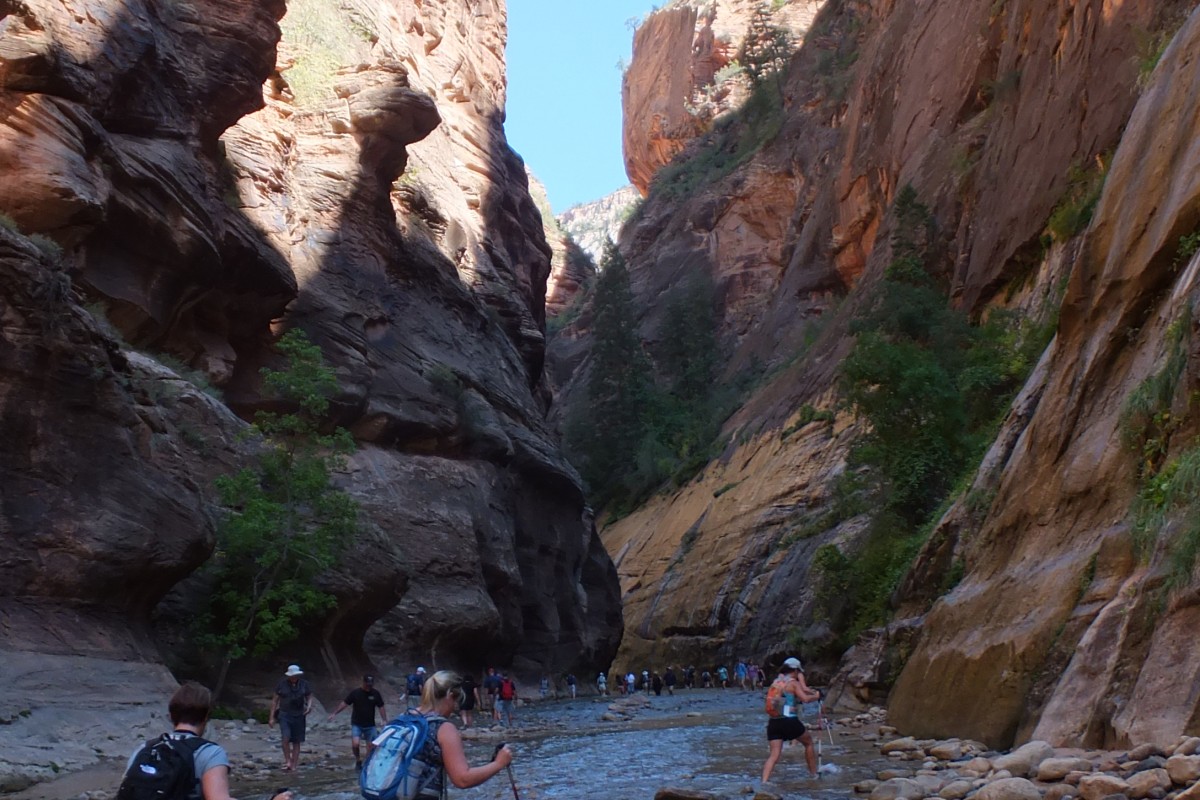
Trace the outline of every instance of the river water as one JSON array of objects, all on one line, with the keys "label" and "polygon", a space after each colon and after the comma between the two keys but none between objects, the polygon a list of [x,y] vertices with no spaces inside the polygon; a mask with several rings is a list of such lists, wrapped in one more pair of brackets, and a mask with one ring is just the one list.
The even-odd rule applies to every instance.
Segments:
[{"label": "river water", "polygon": [[[659,789],[667,786],[712,792],[729,797],[748,795],[757,787],[767,750],[762,693],[718,689],[682,691],[674,696],[651,697],[649,707],[638,709],[633,720],[609,723],[599,720],[614,699],[586,698],[538,703],[520,709],[515,730],[504,732],[515,755],[512,771],[521,800],[651,800]],[[822,735],[821,760],[827,765],[819,780],[807,775],[802,746],[787,747],[773,774],[772,789],[787,798],[842,798],[852,795],[852,783],[871,777],[887,764],[873,744],[863,741],[860,730],[835,729]],[[300,777],[295,784],[304,800],[353,800],[359,796],[351,767],[344,772]],[[505,800],[514,796],[508,777],[502,773],[481,786],[466,791],[450,787],[449,797],[477,800]],[[489,759],[497,739],[489,734],[467,742],[467,758],[474,766]],[[252,796],[263,787],[234,785],[236,796]]]}]

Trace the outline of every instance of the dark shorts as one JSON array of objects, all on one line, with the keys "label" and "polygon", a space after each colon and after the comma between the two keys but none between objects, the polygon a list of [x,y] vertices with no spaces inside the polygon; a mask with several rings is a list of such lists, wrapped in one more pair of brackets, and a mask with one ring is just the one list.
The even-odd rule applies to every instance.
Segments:
[{"label": "dark shorts", "polygon": [[767,741],[776,740],[790,741],[800,738],[806,731],[804,724],[798,717],[776,717],[768,720],[767,729]]},{"label": "dark shorts", "polygon": [[303,743],[305,740],[306,718],[304,714],[281,714],[278,719],[282,738],[284,742]]}]

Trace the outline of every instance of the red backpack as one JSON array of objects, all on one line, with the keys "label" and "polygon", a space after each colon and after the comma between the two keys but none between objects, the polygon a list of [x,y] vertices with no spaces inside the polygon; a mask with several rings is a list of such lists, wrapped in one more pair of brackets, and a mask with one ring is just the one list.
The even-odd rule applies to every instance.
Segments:
[{"label": "red backpack", "polygon": [[772,718],[777,718],[783,716],[783,712],[786,702],[785,691],[788,681],[781,677],[775,680],[769,687],[766,695],[765,710],[768,716]]},{"label": "red backpack", "polygon": [[500,698],[507,701],[512,700],[515,696],[515,687],[513,681],[506,678],[501,681],[500,690]]}]

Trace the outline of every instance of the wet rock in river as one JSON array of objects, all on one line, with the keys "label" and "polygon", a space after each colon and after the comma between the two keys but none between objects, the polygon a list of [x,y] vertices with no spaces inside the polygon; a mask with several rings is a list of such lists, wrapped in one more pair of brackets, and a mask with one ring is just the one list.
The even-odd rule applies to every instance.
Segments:
[{"label": "wet rock in river", "polygon": [[1032,782],[1024,778],[1015,777],[996,780],[981,788],[975,795],[976,800],[1042,800],[1040,791]]}]

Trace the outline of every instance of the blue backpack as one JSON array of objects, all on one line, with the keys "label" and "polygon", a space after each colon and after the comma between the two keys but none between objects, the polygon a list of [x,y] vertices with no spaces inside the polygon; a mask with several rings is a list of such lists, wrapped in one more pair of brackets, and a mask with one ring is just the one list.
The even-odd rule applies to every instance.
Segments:
[{"label": "blue backpack", "polygon": [[362,796],[368,800],[414,800],[443,767],[439,764],[426,763],[421,757],[434,723],[444,722],[446,718],[438,716],[427,717],[419,713],[405,713],[386,725],[374,742],[374,747],[360,774],[360,788]]}]

